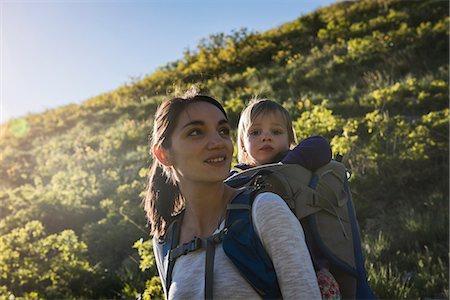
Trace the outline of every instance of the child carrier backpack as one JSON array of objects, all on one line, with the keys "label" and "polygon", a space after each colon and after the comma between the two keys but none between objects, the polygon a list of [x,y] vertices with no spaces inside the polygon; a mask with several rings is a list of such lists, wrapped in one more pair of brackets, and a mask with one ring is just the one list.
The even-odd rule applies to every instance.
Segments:
[{"label": "child carrier backpack", "polygon": [[[271,164],[252,168],[236,174],[226,180],[227,184],[236,188],[245,186],[254,191],[253,194],[265,191],[269,191],[278,194],[287,204],[300,221],[304,230],[306,240],[316,271],[325,265],[333,275],[338,283],[341,294],[344,299],[376,299],[367,282],[362,252],[360,234],[348,182],[349,173],[344,165],[339,161],[342,157],[338,156],[337,160],[333,160],[313,172],[295,164]],[[228,218],[234,218],[235,210],[230,210]],[[225,240],[223,246],[226,253],[226,245]],[[231,247],[238,243],[231,243]]]},{"label": "child carrier backpack", "polygon": [[362,252],[360,234],[356,218],[348,182],[348,171],[342,163],[332,159],[328,164],[313,172],[295,164],[272,164],[255,167],[233,175],[225,181],[228,185],[242,190],[227,207],[227,213],[224,230],[208,238],[197,238],[182,245],[178,245],[182,213],[171,223],[163,240],[163,251],[166,274],[165,287],[169,289],[171,282],[171,275],[176,259],[180,256],[202,248],[206,249],[205,280],[205,298],[212,299],[212,274],[215,244],[222,242],[223,250],[243,276],[263,299],[273,299],[282,298],[273,264],[253,227],[251,215],[253,201],[258,193],[268,191],[278,194],[287,204],[300,221],[304,230],[306,240],[316,271],[326,266],[336,279],[343,299],[376,299],[367,282]]}]

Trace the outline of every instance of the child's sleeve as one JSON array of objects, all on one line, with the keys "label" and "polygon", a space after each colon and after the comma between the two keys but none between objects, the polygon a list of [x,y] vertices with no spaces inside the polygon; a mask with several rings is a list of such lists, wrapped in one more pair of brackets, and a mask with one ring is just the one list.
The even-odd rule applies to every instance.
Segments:
[{"label": "child's sleeve", "polygon": [[309,137],[298,144],[294,149],[290,150],[286,156],[281,160],[282,163],[287,164],[298,164],[312,171],[317,169],[322,166],[328,163],[331,159],[332,153],[330,145],[326,139],[321,136],[313,136]]}]

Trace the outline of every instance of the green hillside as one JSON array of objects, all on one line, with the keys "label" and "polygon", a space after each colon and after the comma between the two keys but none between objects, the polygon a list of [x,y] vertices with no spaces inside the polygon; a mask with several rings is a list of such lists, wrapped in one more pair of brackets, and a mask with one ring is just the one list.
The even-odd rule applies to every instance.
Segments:
[{"label": "green hillside", "polygon": [[344,2],[323,8],[266,32],[258,33],[242,29],[228,33],[212,35],[199,42],[197,48],[184,52],[184,57],[161,68],[149,76],[108,93],[86,100],[83,104],[66,106],[40,114],[12,120],[0,128],[0,299],[27,298],[43,299],[108,298],[145,299],[161,297],[144,211],[141,204],[150,162],[148,139],[156,106],[166,97],[187,89],[193,84],[223,102],[235,127],[242,107],[255,95],[276,99],[291,112],[299,140],[311,135],[321,134],[330,140],[334,153],[344,153],[344,162],[352,170],[351,187],[363,238],[369,281],[379,299],[449,299],[449,289],[449,5],[448,1],[365,0],[356,2]]}]

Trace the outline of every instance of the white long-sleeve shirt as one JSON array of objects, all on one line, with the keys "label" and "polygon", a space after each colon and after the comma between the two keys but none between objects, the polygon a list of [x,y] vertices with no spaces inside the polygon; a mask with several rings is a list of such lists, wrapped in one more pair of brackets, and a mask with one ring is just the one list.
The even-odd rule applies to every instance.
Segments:
[{"label": "white long-sleeve shirt", "polygon": [[[319,289],[316,276],[305,240],[303,230],[300,223],[290,210],[287,205],[278,195],[269,192],[265,192],[256,196],[252,209],[252,217],[254,228],[271,259],[275,268],[283,299],[322,299]],[[168,291],[167,299],[204,299],[204,291],[205,261],[206,253],[204,248],[179,257],[176,261],[172,275],[172,283]],[[214,262],[213,295],[214,299],[262,299],[243,277],[233,263],[223,251],[222,244],[217,244]],[[156,263],[164,289],[166,273],[164,267],[162,245],[154,240],[153,244]],[[219,232],[223,228],[224,222],[220,227],[215,233]]]}]

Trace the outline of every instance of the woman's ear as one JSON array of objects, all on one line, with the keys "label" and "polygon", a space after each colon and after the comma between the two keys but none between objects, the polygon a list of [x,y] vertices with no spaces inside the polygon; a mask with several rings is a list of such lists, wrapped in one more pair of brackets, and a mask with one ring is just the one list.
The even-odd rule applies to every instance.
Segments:
[{"label": "woman's ear", "polygon": [[153,148],[153,152],[158,161],[165,166],[169,167],[172,166],[172,165],[169,158],[169,154],[167,150],[162,147],[158,145],[155,145]]}]

